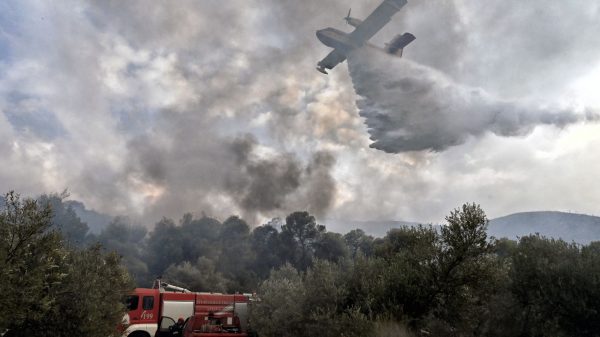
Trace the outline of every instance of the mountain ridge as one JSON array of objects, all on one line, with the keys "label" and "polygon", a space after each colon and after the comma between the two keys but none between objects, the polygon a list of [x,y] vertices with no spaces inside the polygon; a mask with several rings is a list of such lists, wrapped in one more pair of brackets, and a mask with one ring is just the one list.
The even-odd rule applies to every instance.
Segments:
[{"label": "mountain ridge", "polygon": [[[593,241],[600,241],[600,217],[598,216],[575,213],[555,211],[524,211],[510,214],[489,220],[488,235],[498,238],[506,237],[510,239],[515,239],[532,234],[539,234],[546,237],[559,238],[565,241],[586,244]],[[382,237],[391,229],[403,226],[414,226],[420,224],[419,222],[394,220],[386,221],[367,221],[333,220],[323,220],[328,230],[344,233],[357,228],[362,229],[367,234],[377,237]]]},{"label": "mountain ridge", "polygon": [[568,242],[572,241],[577,243],[586,244],[590,242],[600,240],[600,217],[596,216],[576,213],[553,211],[532,211],[515,213],[490,220],[488,231],[489,236],[502,237],[506,237],[513,239],[524,236],[538,233],[544,236],[563,239]]}]

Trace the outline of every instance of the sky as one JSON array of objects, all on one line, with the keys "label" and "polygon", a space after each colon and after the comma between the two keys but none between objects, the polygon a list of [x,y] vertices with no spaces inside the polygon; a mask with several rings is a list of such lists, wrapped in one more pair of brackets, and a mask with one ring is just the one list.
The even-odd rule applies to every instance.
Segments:
[{"label": "sky", "polygon": [[478,202],[491,218],[522,211],[547,210],[600,214],[600,157],[595,150],[600,147],[600,42],[600,3],[587,0],[486,0],[412,0],[370,41],[381,46],[398,34],[410,32],[418,38],[405,49],[403,60],[368,50],[360,51],[325,76],[315,70],[316,63],[331,51],[317,40],[315,30],[330,27],[351,31],[342,19],[351,6],[353,17],[364,18],[381,2],[377,0],[320,0],[72,1],[7,0],[0,3],[0,189],[31,196],[68,190],[72,199],[83,201],[87,207],[111,215],[126,215],[150,225],[164,216],[178,219],[185,212],[223,218],[236,213],[255,225],[297,210],[307,210],[320,219],[438,221],[465,202]]}]

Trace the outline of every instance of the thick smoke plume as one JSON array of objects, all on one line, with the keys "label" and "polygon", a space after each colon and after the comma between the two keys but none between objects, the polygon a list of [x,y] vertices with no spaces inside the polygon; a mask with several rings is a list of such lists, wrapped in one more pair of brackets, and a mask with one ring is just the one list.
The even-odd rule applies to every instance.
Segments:
[{"label": "thick smoke plume", "polygon": [[[159,1],[60,1],[9,0],[0,2],[0,149],[4,165],[0,166],[0,186],[31,196],[69,189],[73,199],[82,200],[87,208],[113,215],[126,215],[149,226],[164,216],[176,219],[186,212],[203,213],[222,219],[235,213],[253,224],[297,210],[326,213],[329,218],[365,220],[388,219],[438,221],[461,200],[485,200],[493,189],[491,214],[501,215],[517,209],[578,209],[593,212],[600,189],[593,178],[600,161],[589,154],[600,145],[595,126],[589,126],[581,147],[555,160],[541,160],[534,155],[540,147],[555,154],[561,150],[552,130],[530,143],[493,139],[464,153],[481,158],[481,146],[492,155],[462,169],[461,179],[456,179],[456,157],[449,151],[439,154],[423,153],[389,156],[380,151],[369,151],[362,119],[356,114],[355,91],[344,64],[325,76],[313,68],[331,50],[316,39],[315,30],[331,26],[348,32],[352,29],[339,19],[351,5],[354,17],[365,18],[381,1],[302,0]],[[596,1],[557,1],[551,6],[544,0],[507,1],[410,1],[372,41],[379,46],[398,33],[409,31],[419,38],[405,50],[407,57],[443,72],[459,83],[484,83],[483,88],[499,96],[547,102],[570,101],[570,85],[592,72],[600,57],[600,12]],[[373,63],[374,87],[355,82],[362,96],[378,104],[362,111],[376,113],[368,119],[377,145],[394,151],[424,148],[442,148],[493,127],[483,121],[477,130],[471,112],[492,105],[487,97],[478,98],[438,73],[383,55],[370,55],[386,61]],[[416,83],[434,85],[430,96],[410,96],[414,106],[419,98],[441,109],[430,122],[423,106],[399,115],[396,102],[379,97],[399,88],[385,89],[380,79],[395,83],[411,70],[419,74]],[[484,187],[464,183],[490,171],[505,176],[507,159],[517,163],[511,168],[512,184],[492,178]],[[444,90],[440,77],[450,84],[446,91],[469,96],[471,101],[434,92]],[[535,184],[515,200],[514,189],[529,180]],[[246,134],[254,135],[247,151],[237,151]],[[592,85],[588,97],[581,97],[581,104],[596,105]],[[539,121],[529,121],[515,131],[525,132]],[[559,136],[562,142],[572,142],[568,131]],[[556,172],[571,172],[549,182]],[[508,150],[515,142],[530,145]],[[441,99],[454,104],[452,114]],[[409,128],[399,116],[414,123]],[[506,157],[495,152],[507,148]],[[506,47],[490,49],[490,43]]]},{"label": "thick smoke plume", "polygon": [[335,163],[335,159],[330,153],[322,151],[315,153],[307,166],[303,167],[301,163],[292,153],[274,154],[266,158],[257,155],[257,149],[259,145],[253,136],[249,135],[236,139],[231,145],[231,150],[236,156],[235,166],[239,168],[226,179],[226,188],[244,210],[252,214],[259,212],[266,213],[281,210],[304,209],[322,217],[331,205],[334,198],[336,189],[335,182],[330,172]]},{"label": "thick smoke plume", "polygon": [[[441,72],[408,60],[396,58],[374,49],[364,48],[354,52],[349,58],[348,62],[351,75],[356,92],[360,97],[357,103],[361,115],[365,119],[371,138],[374,142],[371,147],[390,153],[427,150],[442,151],[449,147],[464,143],[469,136],[479,136],[487,132],[502,136],[521,136],[526,135],[539,125],[551,125],[562,127],[582,120],[583,116],[567,110],[535,107],[518,102],[505,101],[495,98],[481,89],[458,84]],[[588,120],[593,116],[588,114]]]},{"label": "thick smoke plume", "polygon": [[[143,137],[129,144],[132,162],[131,172],[139,172],[140,179],[166,190],[154,201],[156,216],[161,213],[170,214],[169,209],[176,209],[172,203],[185,205],[189,209],[200,210],[214,216],[227,216],[219,206],[223,204],[229,205],[230,212],[235,212],[254,224],[269,216],[286,214],[298,209],[306,210],[318,216],[324,216],[335,199],[336,183],[332,173],[336,158],[328,151],[318,151],[311,153],[304,159],[293,153],[278,151],[265,146],[252,134],[228,139],[211,134],[212,141],[190,145],[187,149],[180,147],[163,149],[157,142]],[[190,156],[189,147],[194,149],[193,153],[202,155]],[[181,168],[184,163],[191,166]]]},{"label": "thick smoke plume", "polygon": [[[341,134],[345,129],[331,123],[325,128],[320,120],[332,120],[326,97],[318,96],[325,88],[314,84],[322,75],[311,70],[316,56],[310,53],[315,42],[314,29],[329,23],[330,15],[319,11],[321,2],[232,0],[227,2],[189,1],[148,5],[143,0],[124,3],[82,1],[82,11],[73,12],[70,5],[50,5],[34,2],[8,6],[8,16],[18,16],[10,10],[22,10],[26,19],[18,24],[19,32],[11,31],[11,60],[4,60],[3,39],[0,35],[0,135],[0,152],[7,163],[0,171],[0,183],[26,193],[36,194],[68,188],[90,208],[115,215],[128,214],[150,224],[164,216],[174,218],[186,212],[202,213],[221,218],[237,213],[253,224],[275,216],[284,216],[295,210],[304,210],[322,216],[334,202],[336,189],[333,168],[337,155],[327,143],[330,128]],[[346,4],[339,2],[329,9],[343,13]],[[353,123],[342,120],[347,130]],[[65,90],[46,90],[42,88],[61,88]],[[309,113],[313,105],[318,113]]]}]

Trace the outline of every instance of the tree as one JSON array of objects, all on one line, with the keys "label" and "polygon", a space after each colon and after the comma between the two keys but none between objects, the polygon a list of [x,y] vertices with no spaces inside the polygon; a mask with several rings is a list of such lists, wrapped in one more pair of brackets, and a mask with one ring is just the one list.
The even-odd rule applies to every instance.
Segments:
[{"label": "tree", "polygon": [[349,256],[348,248],[341,234],[331,232],[327,232],[320,235],[318,239],[313,243],[314,249],[314,256],[318,259],[326,260],[334,262],[339,262],[343,260]]},{"label": "tree", "polygon": [[334,337],[342,336],[355,337],[367,337],[372,335],[373,325],[356,307],[345,307],[347,292],[345,273],[339,265],[330,262],[317,260],[304,274],[287,264],[279,270],[273,272],[269,278],[263,282],[259,290],[261,300],[252,307],[251,318],[254,327],[260,336],[271,337],[309,337],[313,336]]},{"label": "tree", "polygon": [[121,264],[120,257],[114,253],[104,254],[100,246],[97,245],[82,251],[68,251],[63,265],[57,267],[61,270],[62,279],[47,288],[52,299],[51,310],[37,320],[27,319],[22,325],[15,329],[15,336],[30,336],[39,335],[42,330],[47,336],[67,337],[74,336],[104,337],[114,334],[117,325],[124,315],[124,306],[121,302],[122,298],[132,289],[131,279]]},{"label": "tree", "polygon": [[347,294],[345,306],[349,308],[357,308],[370,320],[374,320],[382,311],[380,306],[381,302],[385,295],[386,287],[386,283],[382,276],[382,271],[388,267],[387,262],[382,259],[373,257],[369,258],[359,255],[353,262],[352,269],[347,274]]},{"label": "tree", "polygon": [[450,330],[472,333],[480,323],[474,319],[471,310],[477,307],[479,303],[488,301],[494,287],[495,263],[492,254],[493,246],[488,240],[486,231],[488,223],[487,217],[478,204],[464,204],[461,208],[453,210],[450,215],[446,217],[447,225],[441,227],[440,242],[437,269],[434,275],[434,292],[431,299],[438,304],[433,315],[447,324]]},{"label": "tree", "polygon": [[367,256],[371,256],[373,253],[373,237],[366,235],[364,231],[360,229],[356,229],[351,231],[344,235],[344,240],[349,248],[351,256],[354,259],[360,254]]},{"label": "tree", "polygon": [[306,296],[303,302],[304,329],[301,335],[307,337],[315,336],[330,337],[347,336],[366,337],[371,335],[374,327],[365,315],[360,312],[359,308],[347,305],[348,288],[346,274],[349,270],[338,264],[321,260],[315,260],[314,264],[307,271],[303,278],[303,284]]},{"label": "tree", "polygon": [[5,197],[5,207],[0,213],[0,280],[0,326],[0,331],[13,327],[18,327],[24,324],[25,320],[38,320],[45,316],[52,310],[53,298],[47,291],[48,287],[55,282],[59,282],[63,277],[58,267],[64,263],[66,252],[61,243],[60,235],[56,232],[51,230],[51,224],[52,215],[50,205],[40,207],[36,201],[31,199],[21,200],[19,195],[10,191]]},{"label": "tree", "polygon": [[214,261],[211,260],[205,257],[200,257],[193,263],[186,261],[176,265],[171,265],[165,272],[163,276],[165,280],[177,285],[194,291],[213,292],[223,292],[227,291],[228,279],[224,277],[221,273],[217,271]]},{"label": "tree", "polygon": [[245,221],[236,216],[232,216],[223,222],[218,242],[220,253],[218,260],[219,270],[231,281],[227,289],[232,292],[254,288],[257,284],[256,273],[249,268],[253,258],[249,240],[250,233],[250,229]]},{"label": "tree", "polygon": [[375,314],[386,316],[398,322],[405,321],[412,327],[418,326],[425,317],[437,307],[435,299],[438,293],[435,283],[435,279],[438,269],[438,262],[440,258],[440,243],[439,234],[430,226],[405,227],[390,230],[384,239],[375,244],[376,255],[381,258],[374,261],[375,279],[372,283],[375,300],[371,302],[371,307]]},{"label": "tree", "polygon": [[487,220],[484,213],[477,204],[465,204],[462,208],[454,210],[446,219],[449,223],[438,231],[431,226],[404,227],[392,230],[382,239],[375,242],[375,255],[384,259],[379,262],[381,271],[377,277],[382,280],[374,285],[375,301],[371,304],[375,314],[391,316],[395,321],[404,321],[414,329],[426,328],[436,335],[445,335],[451,333],[475,334],[481,323],[475,314],[493,293],[497,280],[495,273],[495,260],[492,254],[492,244],[488,242],[486,232]]},{"label": "tree", "polygon": [[58,231],[53,227],[51,208],[47,203],[41,207],[37,201],[30,199],[21,200],[18,194],[11,192],[5,196],[5,207],[0,213],[0,274],[2,281],[0,285],[0,332],[9,329],[9,336],[30,336],[34,335],[61,336],[106,336],[112,334],[123,315],[125,309],[120,300],[131,288],[129,276],[120,263],[120,258],[115,254],[104,254],[98,246],[81,251],[65,245]]},{"label": "tree", "polygon": [[150,284],[152,278],[149,274],[148,266],[144,260],[145,239],[147,232],[146,228],[141,226],[131,224],[127,218],[117,217],[94,239],[107,251],[114,251],[123,257],[123,263],[138,285],[146,284]]},{"label": "tree", "polygon": [[286,243],[295,248],[293,259],[291,262],[300,270],[305,270],[311,263],[313,251],[313,244],[318,239],[319,235],[325,232],[325,227],[321,225],[317,225],[315,218],[307,212],[294,212],[286,217],[286,222],[282,227],[282,238]]},{"label": "tree", "polygon": [[[191,214],[185,214],[180,221],[181,226],[178,228],[181,233],[180,240],[180,244],[182,248],[182,259],[186,261],[195,261],[201,256],[216,260],[219,255],[219,249],[216,248],[220,239],[222,224],[217,220],[203,215],[200,219],[194,219]],[[177,263],[180,261],[172,261]]]},{"label": "tree", "polygon": [[542,237],[538,235],[532,235],[520,239],[517,249],[514,255],[511,273],[513,294],[521,305],[519,315],[515,315],[515,320],[520,327],[522,335],[539,336],[600,336],[600,281],[598,277],[600,270],[600,256],[597,252],[597,244],[593,243],[580,249],[576,244]]},{"label": "tree", "polygon": [[[172,264],[178,264],[186,260],[185,255],[185,251],[182,243],[184,234],[179,227],[177,227],[173,221],[164,217],[162,220],[157,223],[154,229],[150,234],[148,238],[147,245],[148,267],[152,277],[161,276],[164,271]],[[193,237],[187,239],[192,241]],[[192,236],[188,233],[184,235]]]},{"label": "tree", "polygon": [[267,337],[286,337],[303,336],[304,326],[303,316],[304,305],[304,301],[306,294],[301,276],[295,268],[288,264],[286,264],[279,270],[272,272],[270,277],[260,285],[259,292],[261,300],[258,304],[253,306],[250,315],[253,328],[257,330],[260,336]]},{"label": "tree", "polygon": [[252,268],[259,278],[263,280],[267,278],[272,269],[279,269],[284,263],[283,250],[281,246],[282,245],[279,231],[269,223],[262,226],[256,227],[252,232],[250,239],[251,248],[254,253],[255,258],[252,264]]},{"label": "tree", "polygon": [[410,254],[415,255],[415,258],[420,259],[431,258],[430,256],[436,253],[436,250],[439,245],[439,234],[430,226],[424,226],[420,225],[412,227],[406,226],[393,229],[388,232],[386,236],[382,239],[375,240],[374,245],[375,256],[383,258],[388,260],[393,258],[399,254]]},{"label": "tree", "polygon": [[51,222],[54,226],[54,228],[60,231],[62,236],[67,242],[67,243],[76,247],[83,247],[86,242],[86,236],[89,229],[86,223],[81,220],[70,205],[65,205],[64,201],[69,195],[65,190],[61,195],[57,194],[43,195],[39,197],[38,202],[41,205],[49,205],[52,211],[52,218]]}]

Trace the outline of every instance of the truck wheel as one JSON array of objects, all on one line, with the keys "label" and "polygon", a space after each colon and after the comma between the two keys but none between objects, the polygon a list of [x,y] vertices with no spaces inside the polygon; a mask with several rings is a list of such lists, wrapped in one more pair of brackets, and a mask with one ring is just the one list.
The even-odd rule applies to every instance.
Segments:
[{"label": "truck wheel", "polygon": [[140,331],[136,331],[126,336],[129,337],[152,337],[146,332]]}]

